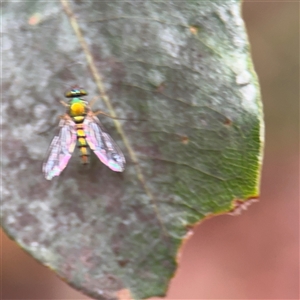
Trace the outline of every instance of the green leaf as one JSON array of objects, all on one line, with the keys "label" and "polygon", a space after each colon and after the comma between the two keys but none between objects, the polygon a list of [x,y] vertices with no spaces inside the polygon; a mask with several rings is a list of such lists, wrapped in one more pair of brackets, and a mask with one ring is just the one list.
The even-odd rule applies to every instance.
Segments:
[{"label": "green leaf", "polygon": [[[96,299],[143,298],[165,294],[169,281],[176,269],[176,256],[184,238],[192,226],[208,216],[232,211],[236,205],[258,196],[263,142],[263,127],[259,88],[250,58],[248,41],[240,14],[240,1],[137,1],[133,1],[16,2],[2,2],[2,55],[3,59],[2,106],[3,137],[2,171],[3,179],[1,210],[3,228],[19,245],[42,263],[48,266],[71,285]],[[101,121],[123,151],[127,161],[126,170],[121,174],[111,171],[92,155],[90,168],[81,167],[79,157],[75,154],[60,177],[47,181],[40,170],[50,142],[57,130],[58,117],[65,110],[59,103],[67,89],[77,83],[89,92],[88,100],[101,95],[94,109],[101,109],[108,114],[127,120],[114,120],[101,116]]]}]

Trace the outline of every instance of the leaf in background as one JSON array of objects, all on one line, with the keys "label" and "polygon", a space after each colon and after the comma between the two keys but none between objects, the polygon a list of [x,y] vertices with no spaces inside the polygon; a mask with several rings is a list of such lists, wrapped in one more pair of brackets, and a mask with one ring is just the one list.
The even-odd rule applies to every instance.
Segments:
[{"label": "leaf in background", "polygon": [[[233,210],[235,204],[257,197],[262,155],[262,113],[258,85],[249,54],[249,47],[240,11],[240,1],[171,1],[113,1],[9,2],[2,3],[2,55],[3,59],[2,104],[3,153],[2,158],[2,194],[1,211],[4,230],[23,248],[73,286],[96,299],[113,299],[125,297],[143,298],[165,294],[169,281],[176,269],[176,255],[184,237],[191,226],[208,216]],[[103,111],[127,120],[112,120],[101,116],[101,121],[123,151],[127,160],[126,171],[121,174],[113,172],[94,157],[89,168],[84,168],[75,153],[63,174],[50,182],[44,179],[41,169],[42,162],[63,109],[59,102],[68,88],[77,83],[89,91],[89,99],[100,94],[103,99],[97,103]]]}]

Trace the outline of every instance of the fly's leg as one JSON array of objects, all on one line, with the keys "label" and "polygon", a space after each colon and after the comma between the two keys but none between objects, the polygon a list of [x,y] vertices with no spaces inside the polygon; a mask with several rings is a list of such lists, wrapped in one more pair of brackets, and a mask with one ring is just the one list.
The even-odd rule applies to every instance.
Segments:
[{"label": "fly's leg", "polygon": [[[55,127],[57,128],[59,124],[55,123],[55,124],[48,125],[46,129],[45,130],[41,130],[39,131],[35,130],[35,133],[39,135],[43,135],[50,131],[52,131]],[[60,121],[60,120],[65,119],[71,118],[66,114],[63,115],[57,116],[56,119]]]},{"label": "fly's leg", "polygon": [[[37,134],[42,135],[46,133],[50,130],[52,130],[55,126],[56,128],[57,124],[54,124],[47,126],[48,127],[44,130],[40,131],[36,131]],[[69,107],[69,104],[65,102],[62,100],[58,101],[65,107]],[[67,118],[67,114],[63,115],[57,117],[58,120],[65,119]]]},{"label": "fly's leg", "polygon": [[[91,113],[96,116],[97,115],[102,114],[100,115],[104,115],[110,118],[120,120],[127,120],[129,119],[118,118],[107,114],[100,110],[98,110],[94,112]],[[96,96],[94,97],[93,97],[91,101],[88,104],[89,108],[91,109],[91,108],[100,97],[101,96]]]},{"label": "fly's leg", "polygon": [[101,96],[97,96],[93,97],[91,101],[90,100],[89,104],[90,109],[100,97]]},{"label": "fly's leg", "polygon": [[133,121],[138,121],[136,122],[143,121],[148,121],[145,119],[138,119],[124,118],[120,118],[109,115],[100,110],[96,111],[91,113],[94,115],[98,115],[100,114],[108,117],[112,119],[120,120]]},{"label": "fly's leg", "polygon": [[63,106],[68,107],[69,107],[69,104],[66,103],[62,100],[60,100],[60,102]]},{"label": "fly's leg", "polygon": [[98,114],[104,115],[110,118],[115,119],[121,119],[107,114],[100,110],[96,110],[98,111],[93,112],[93,115],[100,115]]},{"label": "fly's leg", "polygon": [[[94,116],[98,115],[100,114],[108,117],[112,119],[120,120],[135,121],[147,121],[145,120],[130,119],[126,118],[120,118],[113,116],[107,114],[100,110],[98,110],[94,112],[92,111],[91,111]],[[100,98],[100,96],[97,96],[93,97],[91,101],[89,103],[89,107],[91,110],[91,108],[94,104],[96,101],[96,100]]]}]

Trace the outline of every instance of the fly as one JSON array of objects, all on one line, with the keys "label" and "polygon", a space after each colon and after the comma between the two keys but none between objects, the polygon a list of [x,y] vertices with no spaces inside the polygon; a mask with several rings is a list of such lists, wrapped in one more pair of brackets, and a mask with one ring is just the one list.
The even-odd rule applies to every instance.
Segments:
[{"label": "fly", "polygon": [[125,168],[125,159],[123,154],[117,145],[111,137],[105,130],[96,115],[91,109],[88,103],[82,97],[88,95],[85,90],[76,87],[65,93],[65,97],[70,99],[68,104],[64,103],[67,108],[66,112],[61,118],[59,125],[60,129],[58,135],[54,137],[50,145],[47,158],[43,165],[43,171],[46,179],[51,180],[54,176],[59,176],[66,167],[77,144],[79,150],[82,164],[89,164],[90,149],[92,149],[101,162],[115,172],[123,172]]}]

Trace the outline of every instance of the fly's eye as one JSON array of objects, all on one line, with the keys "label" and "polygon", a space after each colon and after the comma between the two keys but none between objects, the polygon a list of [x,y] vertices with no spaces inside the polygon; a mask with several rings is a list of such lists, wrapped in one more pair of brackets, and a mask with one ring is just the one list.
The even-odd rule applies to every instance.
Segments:
[{"label": "fly's eye", "polygon": [[73,95],[72,91],[68,91],[65,93],[65,97],[68,98],[73,97]]},{"label": "fly's eye", "polygon": [[82,89],[73,89],[69,91],[68,90],[65,94],[65,97],[70,98],[84,96],[88,94],[86,90]]},{"label": "fly's eye", "polygon": [[87,95],[87,91],[83,89],[80,90],[80,95],[84,96]]},{"label": "fly's eye", "polygon": [[74,90],[68,91],[65,93],[65,97],[70,98],[77,97],[75,96],[80,96],[80,91],[78,90],[72,89]]}]

